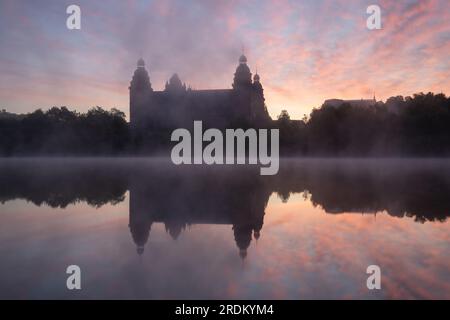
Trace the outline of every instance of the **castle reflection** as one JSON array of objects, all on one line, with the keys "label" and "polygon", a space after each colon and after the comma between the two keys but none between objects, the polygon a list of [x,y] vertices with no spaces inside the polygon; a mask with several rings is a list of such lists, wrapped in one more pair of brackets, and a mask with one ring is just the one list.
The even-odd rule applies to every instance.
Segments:
[{"label": "castle reflection", "polygon": [[258,239],[263,225],[265,210],[271,192],[261,180],[258,170],[238,169],[239,173],[228,170],[215,171],[210,168],[196,168],[186,171],[178,170],[146,171],[144,180],[142,171],[131,177],[129,186],[130,194],[130,209],[129,226],[133,239],[136,244],[138,253],[142,254],[149,237],[153,223],[164,223],[166,230],[175,241],[187,226],[195,224],[223,224],[232,226],[235,241],[242,259],[247,256],[247,250],[253,238]]},{"label": "castle reflection", "polygon": [[259,169],[246,166],[202,167],[177,167],[165,161],[138,159],[119,160],[97,159],[55,159],[51,160],[12,159],[0,161],[0,203],[15,199],[24,199],[36,204],[62,208],[81,201],[95,207],[124,201],[129,190],[129,228],[138,253],[142,254],[151,238],[152,224],[163,223],[167,231],[173,239],[178,239],[188,226],[196,224],[229,224],[240,256],[245,259],[251,241],[260,237],[263,232],[265,209],[272,193],[277,193],[283,200],[288,201],[290,194],[304,192],[312,203],[321,206],[328,214],[353,213],[376,213],[381,212],[398,217],[412,217],[419,223],[430,221],[445,221],[450,214],[450,165],[447,161],[367,160],[362,161],[304,160],[284,161],[280,166],[280,173],[275,176],[259,176]]}]

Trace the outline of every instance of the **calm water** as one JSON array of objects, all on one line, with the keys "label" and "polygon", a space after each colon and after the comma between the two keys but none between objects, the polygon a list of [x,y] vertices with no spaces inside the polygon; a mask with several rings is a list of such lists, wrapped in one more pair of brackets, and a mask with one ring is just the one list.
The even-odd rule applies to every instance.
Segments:
[{"label": "calm water", "polygon": [[[446,160],[292,160],[282,162],[278,176],[260,177],[258,168],[238,167],[176,167],[162,160],[132,159],[111,160],[105,159],[52,160],[38,159],[0,160],[0,298],[129,298],[236,299],[374,298],[450,298],[450,163]],[[80,265],[82,272],[82,291],[66,290],[66,267],[72,264]],[[382,290],[369,291],[366,286],[366,267],[372,264],[380,265],[382,273]]]}]

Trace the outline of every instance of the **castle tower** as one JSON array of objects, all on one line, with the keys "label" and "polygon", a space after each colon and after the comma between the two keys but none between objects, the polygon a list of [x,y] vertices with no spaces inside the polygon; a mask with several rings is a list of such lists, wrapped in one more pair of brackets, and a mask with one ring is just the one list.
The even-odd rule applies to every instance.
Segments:
[{"label": "castle tower", "polygon": [[238,121],[239,125],[243,125],[245,126],[249,124],[251,120],[251,109],[252,87],[252,75],[248,66],[247,65],[247,59],[245,55],[241,55],[239,59],[239,64],[234,75],[234,80],[232,85],[234,93],[234,108],[232,117]]},{"label": "castle tower", "polygon": [[167,233],[171,236],[173,240],[177,240],[182,231],[186,230],[186,223],[182,221],[175,219],[169,219],[164,223],[165,225],[165,229]]},{"label": "castle tower", "polygon": [[144,60],[142,58],[137,61],[137,68],[134,73],[129,87],[130,95],[130,122],[132,126],[136,125],[144,107],[149,95],[153,90],[151,86],[150,79],[146,69]]},{"label": "castle tower", "polygon": [[245,55],[241,55],[239,59],[239,64],[234,75],[233,89],[247,89],[251,87],[252,83],[251,77],[252,75],[248,66],[247,65],[247,59]]},{"label": "castle tower", "polygon": [[257,123],[262,124],[270,120],[270,116],[265,105],[264,90],[260,81],[260,75],[256,72],[253,79],[253,89],[251,103],[251,120]]},{"label": "castle tower", "polygon": [[139,255],[143,254],[145,245],[148,242],[151,229],[154,219],[150,210],[148,210],[149,206],[148,198],[145,192],[142,188],[142,183],[135,183],[135,179],[131,179],[129,187],[129,229],[133,240],[136,246],[136,250]]},{"label": "castle tower", "polygon": [[168,93],[176,94],[181,93],[186,91],[186,87],[181,81],[177,73],[176,73],[172,75],[172,76],[167,83],[166,81],[165,91],[170,92]]},{"label": "castle tower", "polygon": [[143,255],[145,245],[148,241],[151,228],[153,222],[150,215],[146,214],[146,212],[141,210],[131,210],[130,208],[129,227],[133,240],[136,245],[136,250],[139,255]]},{"label": "castle tower", "polygon": [[253,232],[251,225],[233,225],[233,229],[235,241],[237,246],[239,249],[239,255],[241,259],[245,259],[247,255],[247,250],[250,245],[252,238],[252,230]]}]

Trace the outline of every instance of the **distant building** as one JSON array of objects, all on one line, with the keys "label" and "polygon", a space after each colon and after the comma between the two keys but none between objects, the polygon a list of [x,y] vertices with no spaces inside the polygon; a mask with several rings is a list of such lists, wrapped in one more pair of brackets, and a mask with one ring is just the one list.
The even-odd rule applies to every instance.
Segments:
[{"label": "distant building", "polygon": [[0,109],[0,119],[4,119],[13,120],[11,119],[19,120],[25,117],[24,116],[23,114],[18,114],[7,112],[6,109],[2,109],[1,111]]},{"label": "distant building", "polygon": [[325,100],[324,104],[322,105],[327,106],[335,107],[336,108],[341,106],[344,104],[348,104],[352,106],[353,107],[372,107],[376,105],[377,103],[375,96],[373,99],[369,99],[351,100],[335,99],[331,99]]},{"label": "distant building", "polygon": [[205,127],[212,127],[223,128],[235,124],[250,124],[256,126],[272,121],[265,106],[263,88],[260,82],[260,76],[256,73],[253,78],[247,63],[247,59],[243,54],[239,59],[239,64],[234,75],[234,81],[231,89],[203,90],[193,90],[185,85],[175,73],[166,83],[164,91],[154,91],[143,59],[139,60],[130,85],[130,123],[132,128],[137,129],[149,126],[170,128],[191,126],[194,120],[202,120]]}]

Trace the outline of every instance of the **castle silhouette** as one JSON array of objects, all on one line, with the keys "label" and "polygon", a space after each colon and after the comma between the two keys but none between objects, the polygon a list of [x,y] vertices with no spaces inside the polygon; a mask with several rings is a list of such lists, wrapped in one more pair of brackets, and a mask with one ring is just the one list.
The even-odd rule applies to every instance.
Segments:
[{"label": "castle silhouette", "polygon": [[239,64],[234,75],[234,80],[231,89],[199,90],[193,90],[182,83],[178,75],[174,74],[166,84],[164,91],[154,91],[143,59],[139,60],[129,87],[130,95],[130,124],[132,129],[159,128],[174,128],[191,126],[194,120],[202,120],[205,127],[224,128],[235,126],[246,126],[260,127],[270,123],[271,119],[264,102],[264,91],[260,81],[260,76],[256,73],[253,78],[247,63],[247,57],[243,55],[239,59]]}]

